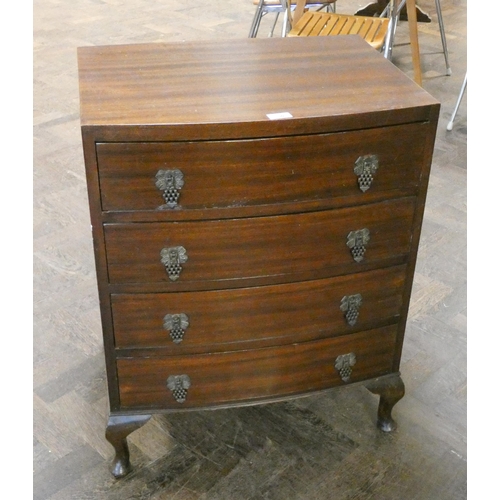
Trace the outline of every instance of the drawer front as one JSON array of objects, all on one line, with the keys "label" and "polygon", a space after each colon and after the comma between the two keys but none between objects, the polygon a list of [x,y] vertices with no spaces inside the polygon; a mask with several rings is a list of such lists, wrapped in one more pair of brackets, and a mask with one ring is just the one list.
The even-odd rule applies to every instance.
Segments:
[{"label": "drawer front", "polygon": [[111,283],[137,283],[180,282],[184,283],[216,281],[221,287],[223,280],[248,279],[271,277],[279,281],[280,277],[308,273],[309,278],[326,276],[360,270],[359,264],[378,264],[384,260],[407,255],[410,245],[415,199],[408,198],[358,207],[284,216],[172,223],[105,224],[105,236],[108,259],[108,275]]},{"label": "drawer front", "polygon": [[[155,210],[168,207],[167,203],[183,210],[251,206],[328,199],[333,197],[354,196],[354,203],[365,203],[372,193],[385,193],[396,190],[413,189],[418,183],[428,125],[424,124],[408,125],[333,134],[235,141],[142,143],[97,143],[97,154],[102,206],[103,211],[142,210]],[[372,162],[357,159],[371,155],[377,155],[375,170]]]},{"label": "drawer front", "polygon": [[283,396],[291,396],[363,380],[391,372],[396,340],[396,327],[392,326],[340,337],[278,347],[200,355],[117,359],[117,365],[121,408],[171,408],[178,409],[263,400]]},{"label": "drawer front", "polygon": [[148,294],[125,294],[111,295],[116,348],[136,348],[163,347],[170,356],[192,352],[208,352],[227,349],[239,349],[304,341],[350,333],[397,321],[401,312],[403,288],[406,266],[397,267],[314,281],[231,290]]}]

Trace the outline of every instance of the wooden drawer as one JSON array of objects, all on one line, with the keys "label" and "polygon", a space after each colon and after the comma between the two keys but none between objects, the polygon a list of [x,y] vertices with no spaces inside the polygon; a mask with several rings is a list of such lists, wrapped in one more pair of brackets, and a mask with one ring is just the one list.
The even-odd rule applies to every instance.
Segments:
[{"label": "wooden drawer", "polygon": [[406,266],[397,266],[391,268],[326,279],[280,285],[217,291],[146,294],[118,294],[111,297],[112,304],[115,344],[116,348],[135,348],[164,347],[166,354],[176,355],[185,353],[208,352],[283,344],[289,342],[301,342],[329,336],[337,336],[374,327],[386,323],[398,321],[403,301],[402,297]]},{"label": "wooden drawer", "polygon": [[[345,384],[335,366],[337,357],[351,353],[356,357],[348,383],[391,373],[396,342],[396,325],[340,337],[270,348],[199,355],[163,357],[127,358],[117,360],[120,401],[122,408],[168,408],[177,409],[248,402],[269,398],[295,395]],[[177,402],[167,384],[171,376],[186,376],[190,379],[185,402]]]},{"label": "wooden drawer", "polygon": [[[102,207],[103,211],[144,210],[156,210],[164,205],[163,192],[156,185],[156,175],[161,170],[180,170],[184,184],[179,191],[178,206],[181,210],[250,206],[327,199],[334,197],[354,197],[352,202],[361,203],[369,201],[372,195],[394,192],[413,192],[418,183],[428,125],[422,123],[334,134],[233,141],[131,143],[100,143],[96,145]],[[360,189],[359,180],[354,170],[357,158],[367,155],[378,155],[378,169],[373,175],[372,185],[364,192]]]},{"label": "wooden drawer", "polygon": [[[359,271],[361,264],[375,265],[391,259],[407,256],[410,246],[415,199],[407,198],[363,206],[294,215],[175,223],[106,224],[105,231],[109,279],[111,283],[154,283],[175,281],[167,273],[167,266],[172,277],[176,266],[172,266],[181,253],[187,260],[180,264],[181,270],[176,282],[187,283],[215,281],[222,287],[224,280],[251,279],[270,277],[278,281],[283,277],[308,273],[309,278],[330,276],[334,274]],[[348,238],[354,231],[369,231],[369,241],[362,246],[366,249],[362,260],[356,261],[348,244]],[[164,265],[161,261],[161,253],[166,260],[171,250],[180,248],[186,251],[174,250],[174,256]]]}]

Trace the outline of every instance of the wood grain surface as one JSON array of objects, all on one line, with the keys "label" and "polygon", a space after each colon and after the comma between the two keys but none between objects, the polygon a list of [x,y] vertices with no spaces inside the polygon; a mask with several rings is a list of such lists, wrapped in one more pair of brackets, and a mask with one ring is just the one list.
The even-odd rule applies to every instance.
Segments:
[{"label": "wood grain surface", "polygon": [[[447,77],[433,1],[418,1],[433,22],[418,25],[424,88],[442,104],[401,369],[406,385],[406,395],[393,411],[400,427],[394,436],[381,435],[375,427],[376,397],[358,385],[290,402],[224,410],[158,415],[129,438],[135,469],[126,480],[115,482],[108,469],[114,451],[104,437],[108,409],[103,350],[80,130],[76,47],[80,46],[246,38],[255,9],[252,1],[157,3],[144,0],[53,2],[34,1],[33,55],[34,271],[33,430],[33,498],[37,500],[118,500],[137,498],[169,500],[211,500],[372,499],[465,500],[467,496],[467,287],[466,283],[467,91],[451,133],[445,131],[467,68],[467,3],[441,1],[453,75]],[[411,79],[412,66],[405,21],[399,25],[393,63]],[[362,3],[345,0],[337,4],[337,12],[354,13]],[[274,16],[266,16],[258,36],[266,38]],[[125,131],[113,140],[130,140]],[[263,129],[257,126],[254,137],[262,137]],[[378,88],[373,99],[385,92]],[[390,99],[390,90],[382,98]]]},{"label": "wood grain surface", "polygon": [[[367,203],[375,196],[395,196],[403,192],[415,194],[419,178],[419,169],[424,156],[424,138],[428,131],[428,123],[418,123],[402,126],[386,127],[346,133],[253,140],[153,143],[97,143],[97,159],[103,211],[159,210],[165,203],[160,190],[155,185],[155,176],[160,169],[181,169],[184,182],[175,212],[179,210],[226,208],[331,199],[339,197],[351,197],[353,203]],[[378,155],[378,167],[373,183],[365,193],[360,190],[358,179],[354,171],[356,161],[363,155]],[[172,216],[172,211],[164,208],[166,220]]]},{"label": "wood grain surface", "polygon": [[[118,349],[165,347],[164,354],[177,355],[185,353],[247,348],[286,343],[293,339],[298,342],[334,335],[340,335],[371,328],[378,324],[397,321],[401,311],[403,284],[407,266],[397,266],[385,269],[327,279],[273,286],[202,292],[188,292],[145,294],[118,294],[111,296],[112,304],[115,344]],[[189,324],[182,342],[175,344],[163,325],[165,314],[186,314]],[[358,319],[354,325],[348,324],[340,305],[345,295],[361,294],[362,298]],[[384,287],[378,286],[383,281]]]},{"label": "wood grain surface", "polygon": [[[269,348],[185,356],[160,357],[153,350],[148,357],[134,358],[119,358],[117,362],[121,408],[126,409],[146,409],[155,408],[178,409],[256,401],[268,398],[290,396],[344,384],[335,366],[335,360],[340,355],[354,353],[356,359],[349,382],[353,382],[390,373],[394,354],[397,328],[393,326],[339,337]],[[183,404],[176,402],[167,386],[168,376],[183,374],[189,375],[191,383],[186,400]]]},{"label": "wood grain surface", "polygon": [[[306,39],[240,39],[205,43],[200,46],[187,43],[175,44],[175,48],[168,45],[142,44],[96,48],[82,47],[78,51],[81,121],[84,130],[91,129],[100,137],[117,140],[122,133],[129,134],[129,140],[152,140],[156,132],[156,140],[218,138],[271,136],[364,128],[373,120],[373,126],[421,121],[429,119],[429,106],[438,106],[438,102],[394,67],[388,66],[380,53],[366,50],[366,43],[358,37],[314,37]],[[291,118],[280,121],[278,127],[272,115],[285,112]],[[333,64],[330,53],[342,53]],[[117,130],[105,130],[111,125],[120,125]],[[360,127],[358,116],[365,116],[365,120]],[[422,107],[415,107],[415,102],[420,102]],[[209,88],[218,89],[207,94]]]},{"label": "wood grain surface", "polygon": [[[242,284],[262,278],[277,282],[288,276],[297,276],[308,272],[310,277],[322,277],[359,270],[364,265],[373,266],[405,259],[410,249],[412,224],[415,205],[414,197],[358,207],[286,216],[262,217],[216,221],[197,221],[181,223],[107,224],[104,229],[108,261],[109,282],[113,284],[146,284],[165,283],[165,291],[170,283],[179,286],[189,283],[207,283],[206,286],[223,285],[225,280],[241,280]],[[160,259],[161,249],[181,246],[186,249],[188,260],[182,266],[180,277],[173,283]],[[347,244],[347,238],[351,231],[356,231],[366,228],[371,232],[363,261],[356,263]]]}]

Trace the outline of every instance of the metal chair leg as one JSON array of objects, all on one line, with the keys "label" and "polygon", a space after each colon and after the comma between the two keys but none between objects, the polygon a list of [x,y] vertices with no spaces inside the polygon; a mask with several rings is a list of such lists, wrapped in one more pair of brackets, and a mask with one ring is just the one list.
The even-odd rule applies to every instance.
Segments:
[{"label": "metal chair leg", "polygon": [[451,68],[449,62],[448,56],[448,52],[443,19],[441,9],[440,0],[435,0],[435,3],[438,20],[439,25],[442,44],[446,67],[446,73],[448,76],[451,75]]},{"label": "metal chair leg", "polygon": [[397,23],[394,18],[391,18],[389,22],[387,35],[385,40],[384,45],[383,53],[384,57],[390,61],[392,60],[392,52],[394,41],[396,29],[396,25]]},{"label": "metal chair leg", "polygon": [[[446,74],[451,76],[451,68],[449,62],[447,45],[443,18],[441,9],[440,0],[435,0],[436,11],[440,30],[440,33],[446,67]],[[390,34],[388,39],[390,43],[388,47],[384,48],[384,56],[390,60],[392,56],[392,48],[394,41],[397,21],[402,10],[406,3],[406,0],[401,0],[398,7],[396,15],[391,18],[396,20],[389,26]],[[387,15],[389,4],[388,5],[383,12],[382,15]]]},{"label": "metal chair leg", "polygon": [[[401,3],[397,11],[394,7],[393,2],[389,2],[384,10],[381,15],[381,17],[389,17],[389,23],[383,49],[383,54],[386,59],[392,60],[392,53],[396,31],[397,23],[399,18],[399,14],[402,8]],[[402,5],[405,0],[403,0]]]},{"label": "metal chair leg", "polygon": [[286,37],[292,26],[291,27],[293,17],[292,16],[292,11],[291,2],[286,0],[280,0],[283,8],[284,10],[284,16],[282,28],[282,37]]},{"label": "metal chair leg", "polygon": [[263,14],[263,8],[264,0],[260,0],[258,5],[253,19],[248,37],[251,38],[255,38],[257,34],[259,27]]},{"label": "metal chair leg", "polygon": [[276,12],[274,20],[270,31],[268,37],[273,37],[274,32],[279,16],[279,12]]},{"label": "metal chair leg", "polygon": [[285,9],[284,13],[284,17],[282,27],[282,31],[281,36],[285,38],[290,28],[289,14],[288,9]]},{"label": "metal chair leg", "polygon": [[450,131],[454,128],[453,127],[456,116],[458,110],[464,94],[466,88],[467,82],[467,74],[466,72],[464,79],[458,98],[454,109],[450,120],[447,126],[447,130]]}]

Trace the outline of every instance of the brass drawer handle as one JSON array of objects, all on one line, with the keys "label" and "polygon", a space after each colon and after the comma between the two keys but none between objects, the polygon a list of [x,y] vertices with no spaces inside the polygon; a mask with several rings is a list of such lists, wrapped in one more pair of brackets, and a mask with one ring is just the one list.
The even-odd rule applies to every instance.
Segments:
[{"label": "brass drawer handle", "polygon": [[370,187],[373,181],[373,177],[379,166],[379,160],[377,155],[364,155],[366,156],[361,156],[356,160],[354,168],[354,172],[358,178],[359,187],[362,192],[366,192]]},{"label": "brass drawer handle", "polygon": [[345,296],[341,299],[340,308],[343,313],[344,311],[344,316],[348,325],[353,326],[355,325],[359,316],[359,309],[362,303],[362,298],[361,294],[355,294],[353,295]]},{"label": "brass drawer handle", "polygon": [[167,247],[162,249],[160,253],[161,262],[165,267],[168,275],[171,281],[176,281],[179,277],[182,270],[181,264],[185,263],[188,259],[187,253],[185,248],[181,246],[175,247]]},{"label": "brass drawer handle", "polygon": [[178,314],[167,314],[164,318],[163,326],[167,330],[169,330],[172,341],[177,344],[181,343],[184,337],[185,332],[189,325],[189,320],[187,315],[183,313]]},{"label": "brass drawer handle", "polygon": [[185,403],[187,396],[187,392],[191,385],[191,381],[188,375],[183,374],[181,375],[172,375],[168,377],[167,382],[167,386],[171,391],[175,400],[179,403]]},{"label": "brass drawer handle", "polygon": [[166,170],[160,169],[155,176],[156,181],[155,182],[156,187],[163,192],[163,197],[166,203],[165,204],[168,208],[172,208],[176,207],[180,195],[180,191],[184,184],[184,179],[182,171],[178,169]]},{"label": "brass drawer handle", "polygon": [[364,259],[364,255],[366,251],[366,246],[370,240],[370,233],[367,228],[363,228],[363,229],[352,231],[347,235],[347,245],[351,250],[352,255],[355,261],[360,262]]},{"label": "brass drawer handle", "polygon": [[338,356],[335,361],[335,367],[339,373],[341,378],[343,382],[348,382],[352,373],[352,368],[356,362],[356,358],[355,354],[351,352],[352,353],[343,354]]}]

